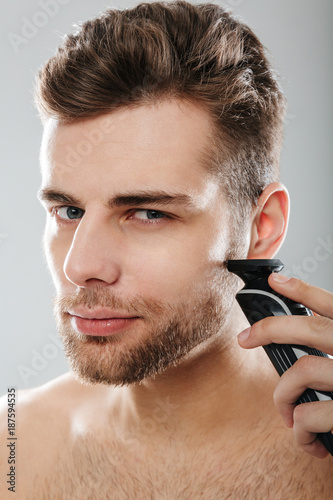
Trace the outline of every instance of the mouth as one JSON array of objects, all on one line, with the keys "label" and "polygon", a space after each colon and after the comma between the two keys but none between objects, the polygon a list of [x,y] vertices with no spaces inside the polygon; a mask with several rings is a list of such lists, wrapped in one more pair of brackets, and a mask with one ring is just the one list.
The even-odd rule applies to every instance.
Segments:
[{"label": "mouth", "polygon": [[109,311],[104,309],[94,310],[90,310],[76,309],[69,312],[72,328],[78,333],[83,335],[98,336],[111,336],[122,332],[131,327],[141,319],[140,317],[131,315],[125,313],[114,311]]}]

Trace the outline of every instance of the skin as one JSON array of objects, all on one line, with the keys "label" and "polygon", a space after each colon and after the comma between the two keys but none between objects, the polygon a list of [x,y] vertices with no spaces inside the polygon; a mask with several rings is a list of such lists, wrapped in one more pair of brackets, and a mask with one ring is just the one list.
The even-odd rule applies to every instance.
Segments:
[{"label": "skin", "polygon": [[[49,267],[58,293],[72,293],[79,289],[102,287],[110,290],[125,300],[137,294],[148,299],[154,297],[170,304],[185,300],[192,286],[204,286],[212,272],[217,271],[226,257],[232,236],[228,207],[215,180],[205,175],[197,160],[198,147],[205,146],[210,130],[210,120],[206,112],[194,105],[177,101],[162,101],[158,105],[119,110],[106,116],[63,125],[49,119],[46,125],[41,153],[43,189],[66,192],[77,199],[78,204],[69,203],[85,211],[84,218],[69,223],[62,220],[64,212],[59,209],[67,203],[44,200],[47,216],[44,244]],[[41,403],[39,414],[57,415],[57,424],[80,417],[80,430],[93,427],[106,440],[116,432],[119,437],[140,428],[156,411],[156,400],[171,401],[172,411],[167,412],[167,423],[172,429],[173,441],[187,463],[207,444],[223,441],[223,451],[219,451],[219,458],[227,457],[230,450],[242,450],[242,444],[258,425],[258,416],[264,429],[275,428],[277,434],[288,440],[279,412],[288,427],[294,427],[296,443],[305,451],[320,458],[328,455],[315,437],[316,433],[333,429],[333,404],[294,406],[294,402],[307,386],[333,391],[333,360],[300,360],[280,380],[261,346],[271,342],[307,344],[333,354],[333,345],[329,338],[333,330],[333,294],[293,279],[285,284],[274,283],[271,276],[269,284],[277,291],[306,305],[320,315],[313,318],[269,318],[254,325],[247,340],[236,336],[249,326],[238,306],[234,301],[221,335],[198,346],[180,363],[152,379],[145,379],[142,383],[123,387],[83,386],[70,374],[41,389],[27,391],[21,417],[22,441],[38,419],[31,409],[37,398]],[[272,259],[282,244],[287,231],[289,212],[289,195],[282,183],[273,183],[266,187],[244,228],[239,258]],[[141,207],[109,207],[106,202],[116,194],[148,188],[155,190],[176,190],[191,196],[192,208],[172,204],[166,207],[155,204]],[[69,166],[69,147],[76,151],[94,131],[103,129],[107,117],[115,125],[104,129],[102,141],[94,145],[90,154],[82,155]],[[142,222],[146,215],[142,209],[163,211],[174,217],[150,226]],[[161,422],[154,435],[154,445],[168,451],[170,437]],[[41,471],[61,440],[55,430],[49,458],[40,450],[34,454]],[[118,347],[125,351],[130,342],[140,342],[145,332],[141,330],[135,337],[124,335]],[[153,457],[152,444],[144,442],[141,452]],[[27,464],[21,473],[28,485],[30,469]],[[36,448],[26,437],[25,449]],[[65,399],[69,404],[56,405]],[[48,403],[54,410],[47,410]],[[185,448],[185,436],[189,437]]]}]

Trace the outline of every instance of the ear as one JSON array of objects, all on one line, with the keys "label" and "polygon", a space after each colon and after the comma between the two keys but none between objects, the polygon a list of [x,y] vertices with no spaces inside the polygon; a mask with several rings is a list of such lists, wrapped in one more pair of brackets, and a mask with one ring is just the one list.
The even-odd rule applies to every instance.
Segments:
[{"label": "ear", "polygon": [[285,238],[289,219],[289,210],[290,204],[288,191],[282,183],[275,182],[266,187],[259,198],[257,206],[254,212],[251,230],[251,239],[247,258],[252,259],[270,259],[277,253]]}]

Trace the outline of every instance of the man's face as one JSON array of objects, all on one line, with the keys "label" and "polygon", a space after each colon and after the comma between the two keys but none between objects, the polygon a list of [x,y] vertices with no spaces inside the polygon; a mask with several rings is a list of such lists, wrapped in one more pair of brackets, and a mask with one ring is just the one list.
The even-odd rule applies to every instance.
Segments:
[{"label": "man's face", "polygon": [[50,119],[45,128],[41,154],[43,181],[40,195],[48,214],[45,233],[45,251],[57,292],[55,311],[60,333],[72,368],[83,381],[116,384],[132,383],[161,372],[185,357],[189,359],[195,346],[204,346],[208,339],[219,338],[230,312],[238,281],[226,271],[225,260],[245,256],[237,254],[235,235],[229,235],[229,212],[217,181],[206,173],[199,161],[199,152],[209,144],[210,118],[205,111],[191,104],[165,100],[154,106],[143,105],[134,109],[122,109],[106,115],[69,124],[60,124]]}]

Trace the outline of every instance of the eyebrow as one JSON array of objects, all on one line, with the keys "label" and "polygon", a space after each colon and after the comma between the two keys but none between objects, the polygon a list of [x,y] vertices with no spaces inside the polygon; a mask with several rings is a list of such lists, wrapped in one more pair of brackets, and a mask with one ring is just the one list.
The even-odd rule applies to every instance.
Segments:
[{"label": "eyebrow", "polygon": [[[140,206],[157,203],[163,205],[176,204],[191,208],[195,207],[192,197],[183,193],[169,193],[163,190],[155,191],[144,190],[139,192],[117,194],[107,201],[109,208],[131,206]],[[63,203],[70,205],[82,206],[82,202],[73,196],[62,191],[55,190],[51,188],[44,188],[39,190],[37,196],[40,201],[51,201]]]}]

